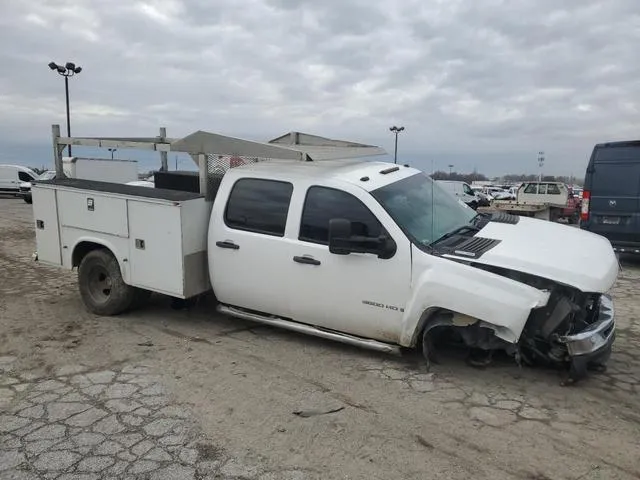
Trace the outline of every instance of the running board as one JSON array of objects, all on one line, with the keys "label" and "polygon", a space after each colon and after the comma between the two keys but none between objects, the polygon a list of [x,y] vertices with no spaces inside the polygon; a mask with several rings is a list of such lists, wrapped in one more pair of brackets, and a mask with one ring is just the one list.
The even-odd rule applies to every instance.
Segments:
[{"label": "running board", "polygon": [[261,323],[301,333],[336,341],[354,346],[366,348],[388,353],[400,354],[400,349],[398,346],[370,339],[366,339],[338,332],[320,329],[316,327],[272,316],[266,316],[255,313],[248,312],[232,307],[224,305],[218,305],[217,310],[219,313],[247,320]]}]

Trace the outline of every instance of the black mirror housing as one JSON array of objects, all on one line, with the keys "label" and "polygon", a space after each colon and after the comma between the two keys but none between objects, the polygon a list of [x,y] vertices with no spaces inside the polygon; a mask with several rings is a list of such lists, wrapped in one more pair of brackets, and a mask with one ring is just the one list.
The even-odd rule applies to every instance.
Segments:
[{"label": "black mirror housing", "polygon": [[346,219],[331,219],[329,222],[329,249],[331,254],[346,255],[353,251],[349,248],[351,236],[352,226],[350,221]]},{"label": "black mirror housing", "polygon": [[347,255],[351,253],[357,253],[374,254],[383,259],[387,259],[393,257],[397,249],[397,245],[393,239],[387,236],[371,237],[352,234],[353,228],[352,222],[345,219],[331,219],[329,223],[329,249],[330,253],[340,255]]}]

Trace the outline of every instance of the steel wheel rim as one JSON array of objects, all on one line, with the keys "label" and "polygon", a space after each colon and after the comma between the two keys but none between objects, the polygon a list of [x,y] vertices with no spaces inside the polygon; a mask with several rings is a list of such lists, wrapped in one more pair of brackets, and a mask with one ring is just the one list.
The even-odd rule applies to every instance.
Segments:
[{"label": "steel wheel rim", "polygon": [[101,266],[94,266],[89,273],[89,280],[88,284],[89,288],[89,293],[92,299],[97,303],[104,303],[108,301],[111,295],[113,283],[111,276],[105,267]]}]

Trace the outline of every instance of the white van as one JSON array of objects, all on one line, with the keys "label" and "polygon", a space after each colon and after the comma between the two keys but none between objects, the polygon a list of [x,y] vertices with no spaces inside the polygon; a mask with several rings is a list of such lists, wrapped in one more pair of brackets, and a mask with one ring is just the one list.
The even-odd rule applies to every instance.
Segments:
[{"label": "white van", "polygon": [[23,182],[29,182],[33,180],[38,176],[34,171],[27,167],[16,165],[0,165],[0,193],[8,193],[19,194],[20,188],[20,184]]},{"label": "white van", "polygon": [[442,180],[437,180],[437,182],[441,187],[457,197],[471,208],[476,209],[478,206],[478,199],[475,193],[467,183],[462,181]]}]

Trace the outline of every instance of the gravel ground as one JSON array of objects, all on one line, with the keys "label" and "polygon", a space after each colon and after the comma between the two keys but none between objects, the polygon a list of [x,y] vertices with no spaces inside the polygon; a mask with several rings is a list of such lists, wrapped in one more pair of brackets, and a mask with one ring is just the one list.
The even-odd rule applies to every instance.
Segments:
[{"label": "gravel ground", "polygon": [[565,479],[640,479],[640,303],[636,295],[640,281],[640,261],[626,260],[613,294],[617,309],[618,337],[608,370],[572,387],[561,387],[559,371],[521,368],[504,358],[483,371],[469,368],[455,352],[448,352],[445,361],[426,373],[418,358],[397,358],[219,316],[210,302],[203,302],[190,310],[172,310],[168,299],[155,295],[144,309],[111,319],[90,315],[82,306],[75,283],[75,273],[45,267],[30,260],[35,247],[31,207],[18,199],[0,196],[0,479],[100,479],[104,478],[195,479],[492,479],[548,480]]}]

